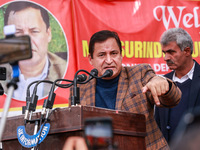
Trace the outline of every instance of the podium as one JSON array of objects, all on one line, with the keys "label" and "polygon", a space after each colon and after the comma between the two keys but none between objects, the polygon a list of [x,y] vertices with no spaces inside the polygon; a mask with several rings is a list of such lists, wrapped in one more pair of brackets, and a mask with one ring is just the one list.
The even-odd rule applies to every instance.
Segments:
[{"label": "podium", "polygon": [[[67,138],[71,136],[83,136],[84,134],[83,129],[84,131],[84,119],[94,117],[112,117],[113,123],[114,143],[117,143],[119,150],[145,150],[146,148],[145,140],[146,132],[146,127],[145,116],[141,114],[130,113],[123,111],[100,108],[88,106],[72,106],[74,107],[60,108],[56,109],[50,116],[50,125],[51,125],[49,133],[42,143],[40,144],[39,149],[44,150],[62,150],[62,149]],[[6,126],[4,132],[2,140],[3,149],[6,150],[20,149],[22,147],[18,141],[17,136],[17,127],[23,125],[24,121],[24,115],[12,117],[7,118]],[[27,124],[26,127],[26,132],[30,135],[32,135],[34,131],[34,124]],[[33,113],[32,119],[40,118],[40,113]],[[28,148],[23,148],[25,150]]]}]

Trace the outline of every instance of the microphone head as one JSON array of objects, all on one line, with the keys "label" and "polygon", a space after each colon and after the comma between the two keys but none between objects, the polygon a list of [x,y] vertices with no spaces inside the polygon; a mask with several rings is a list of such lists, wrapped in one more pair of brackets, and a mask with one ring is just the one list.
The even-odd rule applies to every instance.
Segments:
[{"label": "microphone head", "polygon": [[81,75],[77,75],[77,81],[80,82],[84,82],[87,78],[88,77],[84,74],[79,74]]},{"label": "microphone head", "polygon": [[94,69],[92,69],[90,73],[95,76],[98,76],[98,71],[95,67]]},{"label": "microphone head", "polygon": [[[94,78],[98,77],[98,70],[95,68],[91,70],[90,74],[93,74],[89,76],[89,80],[93,79]],[[92,75],[93,75],[93,76],[92,77]]]},{"label": "microphone head", "polygon": [[111,77],[113,75],[113,71],[110,69],[109,69],[105,71],[103,75],[103,77]]}]

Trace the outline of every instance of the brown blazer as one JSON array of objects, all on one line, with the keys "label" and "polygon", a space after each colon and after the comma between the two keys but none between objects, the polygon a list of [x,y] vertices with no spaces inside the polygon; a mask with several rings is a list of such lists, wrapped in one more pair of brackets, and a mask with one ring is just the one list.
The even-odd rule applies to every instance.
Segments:
[{"label": "brown blazer", "polygon": [[[151,78],[155,76],[155,73],[151,67],[147,64],[142,64],[131,67],[123,67],[119,78],[117,94],[115,108],[117,110],[121,110],[130,112],[135,113],[140,113],[145,115],[146,119],[146,128],[147,134],[146,139],[146,146],[147,150],[169,149],[168,145],[158,127],[154,119],[154,102],[152,97],[150,93],[146,94],[143,94],[141,89]],[[93,79],[86,84],[79,84],[80,90],[80,101],[81,105],[95,106],[95,91],[96,81],[97,80]],[[162,106],[167,107],[171,107],[177,105],[180,100],[181,96],[180,90],[172,83],[172,86],[169,92],[165,95],[159,98]],[[170,79],[169,82],[172,82]]]}]

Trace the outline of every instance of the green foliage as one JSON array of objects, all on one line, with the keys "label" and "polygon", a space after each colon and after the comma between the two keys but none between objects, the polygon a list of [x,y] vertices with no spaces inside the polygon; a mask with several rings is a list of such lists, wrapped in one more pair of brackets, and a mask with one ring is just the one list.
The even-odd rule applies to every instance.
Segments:
[{"label": "green foliage", "polygon": [[4,12],[2,8],[0,8],[0,39],[4,38],[3,30],[4,22]]},{"label": "green foliage", "polygon": [[67,52],[67,47],[65,37],[63,33],[62,29],[56,20],[52,15],[48,15],[50,16],[50,23],[52,34],[52,39],[49,45],[49,50],[54,53],[57,52]]}]

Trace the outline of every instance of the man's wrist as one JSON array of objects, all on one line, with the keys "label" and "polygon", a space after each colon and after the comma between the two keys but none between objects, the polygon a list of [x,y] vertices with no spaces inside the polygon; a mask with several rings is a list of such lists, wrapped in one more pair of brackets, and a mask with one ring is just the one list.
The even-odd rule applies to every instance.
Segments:
[{"label": "man's wrist", "polygon": [[168,79],[162,75],[155,75],[158,76],[166,80]]},{"label": "man's wrist", "polygon": [[171,83],[170,80],[169,80],[165,77],[162,75],[155,75],[158,76],[164,79],[168,82],[169,86],[169,90],[165,93],[165,95],[168,94],[171,89],[172,85],[172,81]]}]

